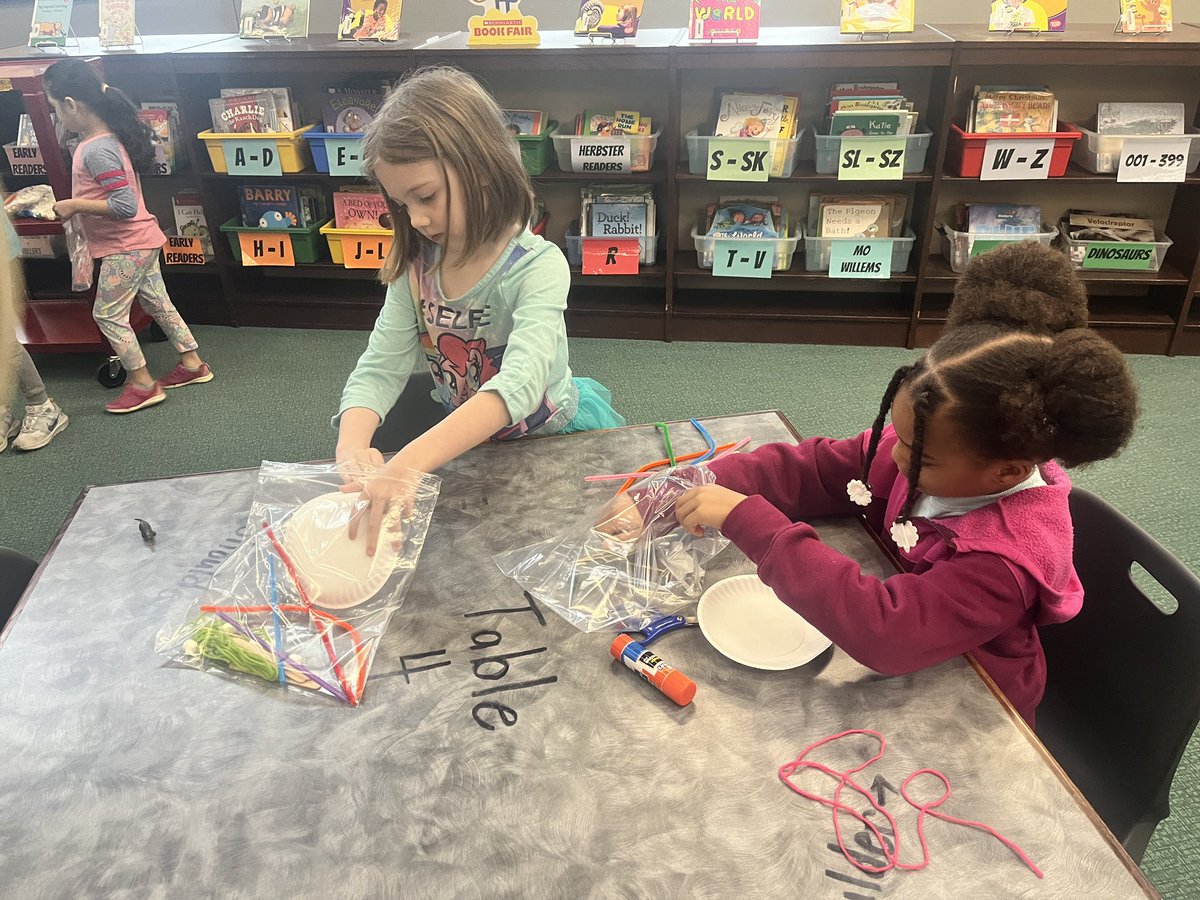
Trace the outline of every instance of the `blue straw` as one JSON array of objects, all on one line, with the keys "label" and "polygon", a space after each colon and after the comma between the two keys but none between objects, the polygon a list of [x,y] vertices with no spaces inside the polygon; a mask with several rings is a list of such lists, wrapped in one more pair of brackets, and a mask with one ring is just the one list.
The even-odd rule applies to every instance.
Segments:
[{"label": "blue straw", "polygon": [[710,434],[700,423],[696,418],[691,418],[691,422],[705,440],[709,448],[707,452],[702,456],[694,461],[692,465],[697,465],[712,457],[716,451],[716,443]]},{"label": "blue straw", "polygon": [[268,555],[270,599],[274,623],[274,631],[275,653],[277,661],[279,683],[285,687],[287,683],[283,659],[284,655],[281,628],[281,618],[279,610],[277,585],[273,555]]}]

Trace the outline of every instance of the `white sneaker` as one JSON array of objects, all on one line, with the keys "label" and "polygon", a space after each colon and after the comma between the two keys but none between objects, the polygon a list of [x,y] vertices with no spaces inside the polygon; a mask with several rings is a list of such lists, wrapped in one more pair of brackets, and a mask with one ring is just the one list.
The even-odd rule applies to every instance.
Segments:
[{"label": "white sneaker", "polygon": [[21,426],[20,421],[15,418],[9,408],[3,406],[0,416],[0,454],[6,449],[11,439],[20,433]]},{"label": "white sneaker", "polygon": [[38,449],[49,443],[56,435],[67,427],[69,420],[57,403],[49,398],[44,404],[26,407],[26,414],[20,428],[20,433],[13,442],[14,448],[26,451]]}]

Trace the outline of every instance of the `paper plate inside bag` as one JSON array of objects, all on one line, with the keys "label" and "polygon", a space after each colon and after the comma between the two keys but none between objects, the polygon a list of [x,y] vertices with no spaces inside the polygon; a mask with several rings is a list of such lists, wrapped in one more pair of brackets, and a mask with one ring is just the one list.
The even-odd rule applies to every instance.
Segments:
[{"label": "paper plate inside bag", "polygon": [[348,526],[358,499],[358,494],[335,491],[317,496],[300,506],[288,520],[283,530],[282,542],[313,604],[319,607],[337,609],[356,606],[372,598],[387,582],[396,565],[397,552],[385,532],[373,557],[367,555],[366,522],[361,523],[357,539],[350,541]]},{"label": "paper plate inside bag", "polygon": [[701,597],[697,612],[699,627],[710,644],[723,655],[743,665],[764,670],[785,670],[807,664],[833,643],[781,601],[770,587],[752,574],[727,578],[710,586]]}]

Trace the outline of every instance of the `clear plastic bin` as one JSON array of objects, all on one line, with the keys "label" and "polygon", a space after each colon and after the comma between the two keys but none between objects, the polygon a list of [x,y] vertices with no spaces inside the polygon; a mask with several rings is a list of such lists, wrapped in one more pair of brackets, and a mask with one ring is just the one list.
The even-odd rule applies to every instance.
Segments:
[{"label": "clear plastic bin", "polygon": [[[761,142],[763,138],[749,138],[717,137],[707,134],[701,134],[698,128],[690,131],[685,135],[690,174],[703,176],[707,174],[710,155],[709,150],[709,142],[714,139],[724,142],[745,142],[756,144]],[[771,141],[772,151],[768,172],[771,177],[789,178],[795,169],[800,141],[805,129],[801,128],[793,138]]]},{"label": "clear plastic bin", "polygon": [[797,223],[789,237],[773,239],[765,238],[731,238],[709,235],[699,232],[698,227],[693,227],[691,234],[697,254],[697,264],[700,268],[713,269],[714,257],[717,241],[743,244],[752,249],[761,248],[764,244],[772,246],[774,251],[772,271],[784,271],[790,268],[798,243],[803,236],[803,226]]},{"label": "clear plastic bin", "polygon": [[[807,271],[828,271],[831,262],[832,246],[835,241],[861,242],[858,238],[828,238],[808,235],[805,239],[805,267]],[[915,236],[911,229],[905,229],[903,236],[891,238],[872,238],[873,241],[888,241],[892,243],[892,274],[907,272],[911,251],[915,241]]]},{"label": "clear plastic bin", "polygon": [[[1145,271],[1158,272],[1173,241],[1159,232],[1159,241],[1142,243],[1134,242],[1112,242],[1088,240],[1084,241],[1072,240],[1060,226],[1063,239],[1063,245],[1074,268],[1084,270],[1086,254],[1091,246],[1098,244],[1105,247],[1112,245],[1114,251],[1121,251],[1149,253],[1150,265]],[[1130,265],[1125,270],[1144,271],[1140,265]],[[1114,268],[1119,270],[1123,267],[1118,266]]]},{"label": "clear plastic bin", "polygon": [[[581,267],[583,258],[583,242],[586,238],[580,235],[580,222],[576,220],[570,224],[565,235],[567,260],[572,267]],[[639,237],[640,249],[639,264],[645,266],[651,266],[656,264],[658,235]]]},{"label": "clear plastic bin", "polygon": [[[930,131],[924,130],[913,134],[902,136],[855,136],[854,141],[888,143],[903,137],[906,141],[903,169],[903,174],[918,174],[924,170],[926,157],[932,136]],[[818,174],[834,174],[838,173],[842,137],[815,133],[816,147],[815,169]]]},{"label": "clear plastic bin", "polygon": [[[559,169],[565,172],[599,175],[647,171],[653,166],[655,153],[661,130],[648,135],[618,136],[611,137],[566,135],[557,133],[551,135],[555,149]],[[597,148],[594,156],[583,155],[577,158],[576,149],[581,145]]]},{"label": "clear plastic bin", "polygon": [[1137,150],[1139,144],[1169,140],[1187,140],[1189,145],[1185,170],[1189,174],[1195,172],[1200,164],[1200,132],[1193,131],[1183,135],[1101,135],[1084,127],[1071,125],[1083,135],[1082,140],[1076,142],[1072,150],[1072,160],[1094,174],[1115,174],[1118,170],[1122,153],[1127,149],[1131,152]]},{"label": "clear plastic bin", "polygon": [[976,240],[991,242],[1012,242],[1035,241],[1048,247],[1058,235],[1057,228],[1042,225],[1045,231],[1038,233],[993,233],[959,232],[943,224],[943,251],[950,264],[952,271],[960,274],[970,261],[972,248]]}]

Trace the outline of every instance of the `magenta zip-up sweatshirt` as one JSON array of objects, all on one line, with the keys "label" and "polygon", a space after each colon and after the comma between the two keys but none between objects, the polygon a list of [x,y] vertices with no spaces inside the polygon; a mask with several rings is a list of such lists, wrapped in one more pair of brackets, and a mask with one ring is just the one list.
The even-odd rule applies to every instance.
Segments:
[{"label": "magenta zip-up sweatshirt", "polygon": [[[890,425],[884,432],[870,474],[873,502],[865,510],[850,501],[845,487],[850,480],[861,477],[870,432],[845,440],[814,438],[795,444],[769,444],[751,453],[730,455],[711,464],[718,483],[749,497],[729,514],[721,531],[757,565],[760,578],[786,603],[858,662],[885,675],[905,674],[970,651],[1031,726],[1045,687],[1046,667],[1036,626],[1070,620],[1082,607],[1083,591],[1072,564],[1073,530],[1068,507],[1069,479],[1056,463],[1040,466],[1046,485],[1022,490],[955,518],[913,518],[920,537],[912,551],[904,552],[893,543],[888,532],[906,497],[909,484],[890,457],[897,439]],[[823,543],[804,519],[861,513],[901,560],[904,570],[882,581],[864,573],[856,562]]]}]

